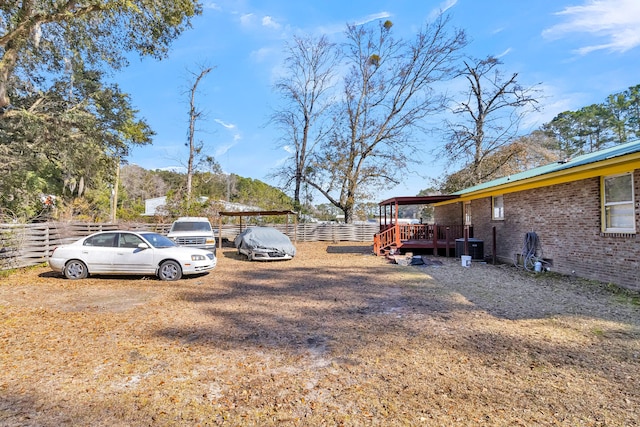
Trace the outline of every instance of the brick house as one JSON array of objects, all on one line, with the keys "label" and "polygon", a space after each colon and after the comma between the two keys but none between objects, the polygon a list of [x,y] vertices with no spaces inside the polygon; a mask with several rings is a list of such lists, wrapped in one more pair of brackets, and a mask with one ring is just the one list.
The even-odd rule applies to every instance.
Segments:
[{"label": "brick house", "polygon": [[484,240],[484,256],[494,256],[501,262],[519,262],[530,232],[535,233],[544,265],[557,272],[615,284],[640,292],[640,237],[636,236],[640,228],[640,141],[635,141],[498,179],[454,193],[458,198],[435,204],[434,215],[436,223],[473,225],[473,238]]}]

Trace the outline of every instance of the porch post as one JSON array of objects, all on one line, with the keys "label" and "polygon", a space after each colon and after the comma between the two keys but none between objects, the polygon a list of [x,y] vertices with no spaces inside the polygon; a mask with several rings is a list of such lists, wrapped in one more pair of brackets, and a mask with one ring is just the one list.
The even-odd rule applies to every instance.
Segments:
[{"label": "porch post", "polygon": [[464,242],[463,255],[469,255],[468,250],[468,244],[469,234],[469,230],[467,225],[465,225],[464,228]]},{"label": "porch post", "polygon": [[394,214],[395,222],[394,226],[396,230],[396,243],[399,248],[401,244],[400,227],[398,223],[398,204],[397,199],[394,204],[395,206],[395,212]]},{"label": "porch post", "polygon": [[450,249],[450,228],[448,225],[445,230],[445,237],[446,241],[445,245],[446,257],[449,257]]},{"label": "porch post", "polygon": [[434,255],[437,254],[438,244],[438,225],[435,223],[434,222],[433,229],[433,241]]}]

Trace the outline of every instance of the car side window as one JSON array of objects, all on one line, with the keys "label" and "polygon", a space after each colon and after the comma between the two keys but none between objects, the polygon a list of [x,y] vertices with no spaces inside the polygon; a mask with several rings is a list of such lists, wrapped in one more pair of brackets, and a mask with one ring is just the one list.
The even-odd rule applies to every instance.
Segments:
[{"label": "car side window", "polygon": [[118,246],[122,248],[137,248],[140,243],[144,243],[142,239],[137,236],[133,234],[125,233],[121,233],[119,239]]},{"label": "car side window", "polygon": [[83,244],[85,246],[108,247],[114,247],[116,238],[118,233],[104,233],[97,235],[93,236],[85,240]]}]

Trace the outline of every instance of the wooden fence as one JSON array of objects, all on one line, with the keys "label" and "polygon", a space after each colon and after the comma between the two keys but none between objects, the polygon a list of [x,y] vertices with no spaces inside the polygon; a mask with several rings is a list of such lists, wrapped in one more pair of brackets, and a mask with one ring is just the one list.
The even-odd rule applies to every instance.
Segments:
[{"label": "wooden fence", "polygon": [[[0,224],[0,270],[32,266],[41,264],[47,261],[54,248],[58,245],[70,243],[83,237],[99,231],[107,231],[120,229],[153,231],[166,235],[172,224],[123,223],[47,222],[32,224]],[[373,237],[379,228],[378,224],[345,224],[301,223],[296,227],[292,224],[269,224],[286,234],[293,240],[300,242],[325,241],[338,242],[342,241],[373,242]],[[222,238],[232,241],[241,230],[239,225],[229,225],[225,224],[222,228]],[[214,223],[214,227],[218,232],[218,226]]]}]

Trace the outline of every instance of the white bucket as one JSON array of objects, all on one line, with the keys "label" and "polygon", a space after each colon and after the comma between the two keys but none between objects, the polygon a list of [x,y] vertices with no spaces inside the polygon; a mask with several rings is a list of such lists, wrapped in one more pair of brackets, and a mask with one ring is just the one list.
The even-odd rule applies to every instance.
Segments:
[{"label": "white bucket", "polygon": [[466,255],[462,255],[461,258],[461,265],[464,267],[469,267],[471,266],[472,258],[471,256]]},{"label": "white bucket", "polygon": [[540,261],[536,261],[534,265],[534,271],[537,273],[542,271],[542,263]]}]

